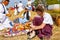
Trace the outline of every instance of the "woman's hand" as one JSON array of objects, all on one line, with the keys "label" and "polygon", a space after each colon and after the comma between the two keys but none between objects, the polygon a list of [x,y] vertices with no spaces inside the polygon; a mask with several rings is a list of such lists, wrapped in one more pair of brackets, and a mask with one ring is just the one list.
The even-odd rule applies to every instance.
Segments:
[{"label": "woman's hand", "polygon": [[46,24],[44,23],[42,23],[42,24],[38,26],[30,25],[33,30],[43,29],[44,28]]},{"label": "woman's hand", "polygon": [[34,25],[30,25],[30,26],[33,31],[36,27]]},{"label": "woman's hand", "polygon": [[29,30],[30,32],[34,30],[32,29],[31,27]]}]

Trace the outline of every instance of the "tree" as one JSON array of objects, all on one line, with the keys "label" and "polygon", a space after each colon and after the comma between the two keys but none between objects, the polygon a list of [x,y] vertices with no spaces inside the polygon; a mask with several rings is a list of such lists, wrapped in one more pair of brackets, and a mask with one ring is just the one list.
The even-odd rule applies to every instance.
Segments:
[{"label": "tree", "polygon": [[34,5],[35,3],[35,7],[36,6],[40,3],[47,5],[56,4],[60,4],[60,0],[35,0]]},{"label": "tree", "polygon": [[40,2],[41,4],[41,0],[35,0],[34,3],[36,7]]},{"label": "tree", "polygon": [[59,4],[59,1],[57,0],[46,0],[47,5],[55,4]]}]

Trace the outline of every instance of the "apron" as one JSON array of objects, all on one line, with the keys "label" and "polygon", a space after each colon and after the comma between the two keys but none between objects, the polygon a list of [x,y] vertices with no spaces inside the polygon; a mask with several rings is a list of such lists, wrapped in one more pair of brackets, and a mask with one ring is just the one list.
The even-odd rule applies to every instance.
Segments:
[{"label": "apron", "polygon": [[[39,38],[41,38],[45,36],[46,36],[50,37],[52,34],[52,25],[46,24],[44,28],[43,29],[35,30],[36,34],[36,36],[37,34]],[[37,26],[41,25],[44,19],[43,17],[35,17],[33,20],[33,25]]]}]

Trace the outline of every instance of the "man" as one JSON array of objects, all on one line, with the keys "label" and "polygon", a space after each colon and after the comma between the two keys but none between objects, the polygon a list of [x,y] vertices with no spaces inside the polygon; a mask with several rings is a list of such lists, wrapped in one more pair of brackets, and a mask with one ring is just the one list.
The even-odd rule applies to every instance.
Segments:
[{"label": "man", "polygon": [[2,0],[2,3],[0,3],[0,30],[5,29],[3,28],[13,27],[10,25],[11,23],[7,16],[5,15],[9,13],[8,12],[5,6],[7,6],[9,4],[9,0]]}]

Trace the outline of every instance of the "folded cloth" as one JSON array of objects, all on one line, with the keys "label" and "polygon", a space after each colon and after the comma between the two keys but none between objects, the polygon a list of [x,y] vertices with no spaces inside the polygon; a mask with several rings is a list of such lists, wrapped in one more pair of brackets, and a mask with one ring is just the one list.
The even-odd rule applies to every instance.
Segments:
[{"label": "folded cloth", "polygon": [[19,18],[19,22],[23,24],[29,21],[25,18]]}]

